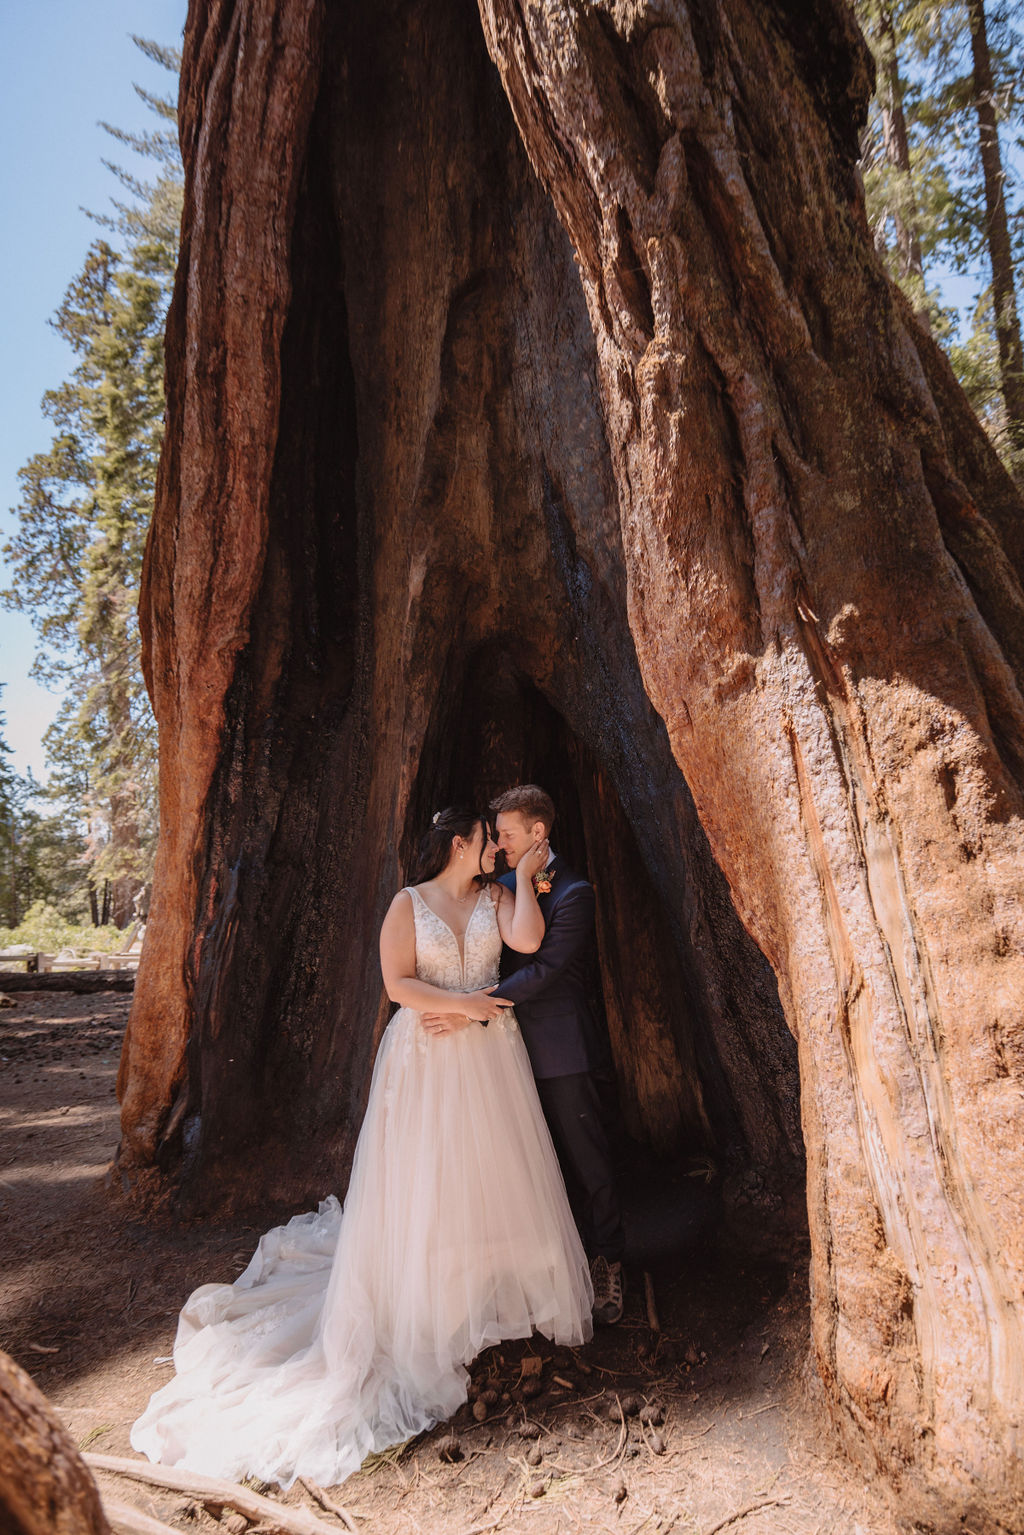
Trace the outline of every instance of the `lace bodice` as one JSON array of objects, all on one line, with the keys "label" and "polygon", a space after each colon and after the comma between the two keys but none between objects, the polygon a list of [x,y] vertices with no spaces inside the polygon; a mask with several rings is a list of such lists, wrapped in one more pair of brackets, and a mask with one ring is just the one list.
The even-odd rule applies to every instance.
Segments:
[{"label": "lace bodice", "polygon": [[454,933],[413,887],[407,887],[413,899],[416,945],[416,974],[418,979],[447,990],[468,991],[493,985],[497,982],[502,944],[493,902],[486,889],[481,891],[471,913],[463,941],[464,960]]}]

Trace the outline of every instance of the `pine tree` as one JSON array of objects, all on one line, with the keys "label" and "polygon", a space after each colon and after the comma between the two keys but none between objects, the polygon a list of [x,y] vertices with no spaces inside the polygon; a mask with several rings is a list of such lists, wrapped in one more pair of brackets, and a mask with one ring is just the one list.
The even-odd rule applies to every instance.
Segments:
[{"label": "pine tree", "polygon": [[[115,214],[97,219],[121,238],[120,252],[104,239],[95,241],[52,322],[78,359],[69,379],[44,397],[43,408],[55,427],[51,445],[22,468],[18,529],[5,550],[16,580],[2,598],[8,605],[31,613],[41,642],[34,674],[65,691],[64,703],[44,742],[58,784],[87,827],[95,920],[109,907],[114,921],[125,926],[150,876],[156,836],[156,732],[141,674],[137,605],[143,550],[152,507],[163,428],[163,325],[174,275],[181,201],[181,174],[175,137],[168,131],[140,137],[111,130],[117,138],[159,162],[160,174],[151,185],[111,166],[136,201],[115,204]],[[176,70],[178,55],[136,38],[146,55]],[[174,120],[173,103],[139,92],[162,119]]]},{"label": "pine tree", "polygon": [[1011,445],[1015,453],[1024,453],[1024,363],[1005,190],[1005,177],[998,133],[997,94],[984,0],[967,0],[972,60],[972,97],[978,125],[978,154],[981,164],[985,198],[985,235],[992,270],[992,298],[1002,394]]},{"label": "pine tree", "polygon": [[[1024,210],[1001,154],[999,131],[1020,131],[1024,106],[1020,25],[1024,10],[1021,0],[986,9],[982,0],[857,0],[858,16],[877,58],[878,88],[864,142],[864,167],[869,216],[891,274],[932,322],[980,416],[1012,470],[1022,473],[1020,333],[1017,287],[1024,257]],[[974,277],[978,285],[966,340],[956,337],[958,315],[943,308],[927,280],[940,264]]]}]

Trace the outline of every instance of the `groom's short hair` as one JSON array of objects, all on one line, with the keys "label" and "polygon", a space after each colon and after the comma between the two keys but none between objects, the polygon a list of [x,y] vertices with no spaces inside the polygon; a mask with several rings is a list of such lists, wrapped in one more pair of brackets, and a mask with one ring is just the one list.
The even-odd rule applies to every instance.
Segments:
[{"label": "groom's short hair", "polygon": [[535,784],[515,785],[491,801],[490,810],[494,815],[518,811],[530,825],[538,821],[543,822],[546,834],[550,833],[555,817],[555,807],[553,801],[544,789]]}]

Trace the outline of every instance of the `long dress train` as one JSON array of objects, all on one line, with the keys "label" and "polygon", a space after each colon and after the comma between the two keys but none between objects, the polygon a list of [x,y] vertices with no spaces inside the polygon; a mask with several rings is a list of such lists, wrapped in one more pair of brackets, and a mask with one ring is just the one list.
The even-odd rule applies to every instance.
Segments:
[{"label": "long dress train", "polygon": [[[237,1479],[249,1474],[288,1486],[300,1475],[327,1487],[345,1479],[364,1458],[446,1419],[466,1399],[467,1365],[480,1350],[502,1339],[528,1337],[535,1328],[559,1343],[578,1344],[591,1336],[592,1283],[515,1017],[439,1038],[425,1035],[416,1012],[404,1007],[391,1019],[380,1045],[343,1211],[335,1197],[264,1235],[246,1270],[233,1284],[205,1285],[193,1292],[180,1315],[174,1351],[175,1377],[154,1395],[131,1431],[131,1444],[152,1460]],[[466,930],[462,953],[451,930],[413,889],[417,977],[448,990],[473,990],[496,982],[501,943],[491,896],[481,890]]]}]

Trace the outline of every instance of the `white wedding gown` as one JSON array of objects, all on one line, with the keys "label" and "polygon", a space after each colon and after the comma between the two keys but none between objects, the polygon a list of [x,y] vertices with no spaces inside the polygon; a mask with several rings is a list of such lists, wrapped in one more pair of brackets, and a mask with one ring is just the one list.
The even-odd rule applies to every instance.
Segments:
[{"label": "white wedding gown", "polygon": [[[450,1416],[466,1397],[467,1365],[480,1350],[502,1339],[528,1337],[535,1328],[559,1343],[578,1344],[591,1336],[592,1283],[521,1037],[513,1017],[441,1037],[426,1036],[414,1011],[404,1007],[390,1020],[378,1053],[344,1209],[334,1197],[263,1236],[247,1269],[233,1284],[205,1285],[193,1292],[181,1313],[174,1350],[175,1378],[155,1394],[132,1430],[131,1444],[154,1461],[235,1479],[249,1475],[288,1486],[300,1474],[326,1487],[341,1482],[372,1452],[400,1442]],[[492,900],[482,890],[466,927],[463,957],[452,931],[413,890],[417,977],[444,989],[470,991],[496,982],[501,944]]]}]

